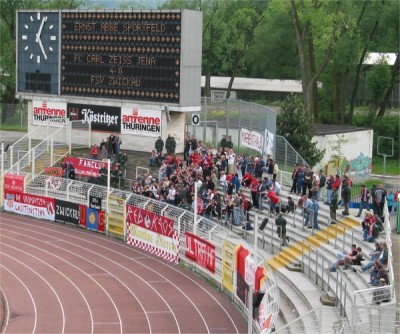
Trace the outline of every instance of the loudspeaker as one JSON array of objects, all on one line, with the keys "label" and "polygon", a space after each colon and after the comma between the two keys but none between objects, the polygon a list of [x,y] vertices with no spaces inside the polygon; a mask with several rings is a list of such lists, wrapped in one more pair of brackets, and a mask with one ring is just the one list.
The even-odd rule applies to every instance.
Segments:
[{"label": "loudspeaker", "polygon": [[267,224],[269,220],[268,218],[264,218],[264,219],[259,227],[259,230],[262,231],[263,231],[263,230]]}]

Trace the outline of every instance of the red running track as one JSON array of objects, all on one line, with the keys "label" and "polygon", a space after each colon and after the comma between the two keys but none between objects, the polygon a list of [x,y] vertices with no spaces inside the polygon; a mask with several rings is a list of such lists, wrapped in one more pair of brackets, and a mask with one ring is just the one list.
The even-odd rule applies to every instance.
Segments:
[{"label": "red running track", "polygon": [[187,270],[132,247],[122,242],[73,226],[50,222],[13,214],[0,213],[0,290],[4,312],[0,312],[0,332],[7,333],[247,333],[247,323],[234,306],[216,290]]}]

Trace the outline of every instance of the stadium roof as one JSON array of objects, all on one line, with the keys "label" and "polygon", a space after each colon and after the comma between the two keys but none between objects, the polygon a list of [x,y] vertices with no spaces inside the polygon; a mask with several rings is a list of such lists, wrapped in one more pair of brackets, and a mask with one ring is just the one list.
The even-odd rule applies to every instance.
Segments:
[{"label": "stadium roof", "polygon": [[[232,90],[235,91],[261,91],[280,92],[297,93],[301,93],[302,91],[301,81],[293,80],[265,79],[250,78],[236,77],[234,80]],[[230,81],[230,77],[221,77],[211,76],[211,89],[216,89],[227,90]],[[205,87],[205,76],[202,76],[201,81],[202,87]]]}]

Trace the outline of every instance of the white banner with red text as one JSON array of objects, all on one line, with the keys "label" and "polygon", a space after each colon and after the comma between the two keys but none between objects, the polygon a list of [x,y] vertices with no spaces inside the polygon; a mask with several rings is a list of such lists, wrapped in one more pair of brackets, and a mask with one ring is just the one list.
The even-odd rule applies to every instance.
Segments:
[{"label": "white banner with red text", "polygon": [[25,193],[21,193],[5,192],[4,210],[7,211],[38,218],[54,221],[55,219],[55,199],[46,197],[33,195]]},{"label": "white banner with red text", "polygon": [[36,125],[47,125],[55,127],[62,127],[66,124],[67,120],[67,104],[59,102],[53,102],[45,100],[33,100],[32,103],[32,123]]},{"label": "white banner with red text", "polygon": [[123,107],[121,110],[121,133],[123,134],[138,135],[143,136],[156,137],[161,136],[161,110],[153,110],[143,109],[136,107]]},{"label": "white banner with red text", "polygon": [[127,204],[126,208],[127,238],[127,243],[147,251],[174,263],[179,263],[180,241],[180,237],[178,232],[174,230],[174,222],[173,220]]},{"label": "white banner with red text", "polygon": [[260,153],[262,153],[263,142],[264,140],[262,135],[257,132],[247,130],[247,129],[242,128],[241,131],[241,146],[243,146],[256,150]]},{"label": "white banner with red text", "polygon": [[215,263],[216,259],[215,250],[215,245],[205,240],[190,232],[185,232],[186,244],[186,249],[185,256],[189,258],[196,263],[206,269],[215,274]]}]

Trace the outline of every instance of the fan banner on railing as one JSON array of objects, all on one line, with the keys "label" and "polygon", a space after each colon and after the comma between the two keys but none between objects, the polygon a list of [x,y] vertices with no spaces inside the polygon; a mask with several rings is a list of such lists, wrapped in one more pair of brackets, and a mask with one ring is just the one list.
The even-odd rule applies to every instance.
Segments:
[{"label": "fan banner on railing", "polygon": [[270,132],[266,129],[265,131],[264,140],[264,146],[263,150],[265,155],[269,155],[273,149],[274,145],[274,134]]},{"label": "fan banner on railing", "polygon": [[20,192],[20,193],[24,192],[24,176],[22,175],[8,174],[8,173],[4,175],[4,192]]},{"label": "fan banner on railing", "polygon": [[247,129],[242,128],[241,131],[241,146],[249,147],[250,148],[256,150],[260,153],[262,153],[263,142],[264,140],[262,135],[257,132],[247,130]]},{"label": "fan banner on railing", "polygon": [[32,113],[32,118],[33,116],[32,123],[35,125],[47,125],[55,127],[62,127],[66,124],[67,116],[67,104],[59,102],[53,102],[45,100],[33,100],[32,103],[33,112]]},{"label": "fan banner on railing", "polygon": [[126,209],[127,237],[127,243],[138,247],[165,259],[172,262],[179,263],[180,237],[178,232],[173,229],[174,224],[173,220],[127,204]]},{"label": "fan banner on railing", "polygon": [[78,175],[85,177],[99,177],[100,175],[100,169],[104,167],[107,168],[109,163],[101,161],[83,158],[75,157],[67,156],[69,157],[65,157],[63,161],[68,162],[72,162],[73,166],[75,170],[75,174]]},{"label": "fan banner on railing", "polygon": [[13,192],[5,192],[4,210],[15,213],[48,220],[55,221],[55,200],[51,198],[23,193],[11,193]]},{"label": "fan banner on railing", "polygon": [[80,217],[80,215],[79,204],[74,203],[61,200],[57,199],[55,199],[55,220],[70,223],[77,225],[79,225]]},{"label": "fan banner on railing", "polygon": [[246,282],[245,278],[246,264],[246,257],[249,256],[249,252],[245,247],[241,246],[237,249],[236,254],[236,293],[237,297],[241,300],[243,304],[247,306],[248,297],[249,289],[250,291],[249,286]]},{"label": "fan banner on railing", "polygon": [[190,232],[185,232],[186,245],[186,249],[185,256],[189,258],[202,267],[208,270],[213,273],[215,273],[215,245],[205,240]]},{"label": "fan banner on railing", "polygon": [[105,222],[106,216],[104,211],[99,210],[92,208],[86,208],[86,228],[90,230],[94,230],[100,232],[104,232],[105,230]]},{"label": "fan banner on railing", "polygon": [[63,177],[64,176],[63,169],[61,167],[57,167],[49,166],[44,168],[43,174],[49,176]]},{"label": "fan banner on railing", "polygon": [[122,117],[121,126],[121,133],[124,134],[143,136],[150,137],[156,137],[161,136],[161,110],[149,110],[136,107],[122,107],[121,110],[121,119]]},{"label": "fan banner on railing", "polygon": [[235,265],[236,245],[226,240],[224,240],[222,248],[222,284],[229,292],[233,293]]}]

